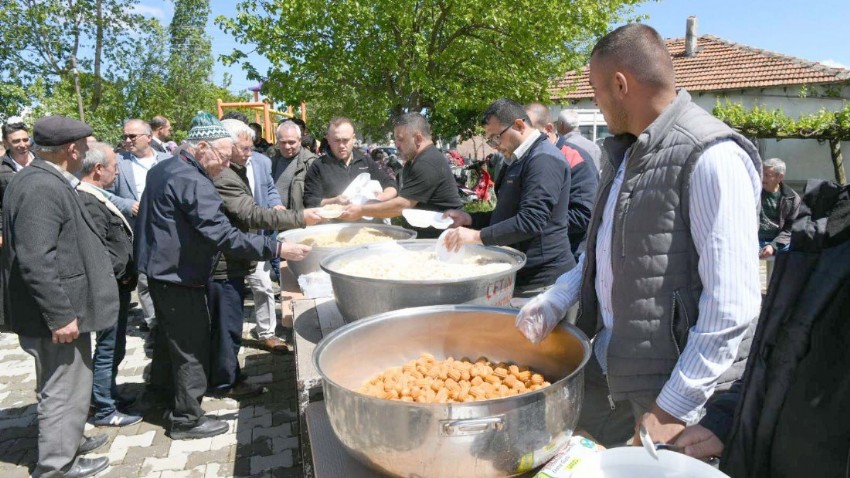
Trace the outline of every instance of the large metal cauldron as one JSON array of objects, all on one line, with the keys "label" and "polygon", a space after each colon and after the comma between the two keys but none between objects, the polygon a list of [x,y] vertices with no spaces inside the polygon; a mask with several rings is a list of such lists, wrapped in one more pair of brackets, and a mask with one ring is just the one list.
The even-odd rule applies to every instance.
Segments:
[{"label": "large metal cauldron", "polygon": [[[353,235],[363,228],[377,229],[396,240],[404,240],[415,239],[417,235],[415,231],[396,226],[371,223],[333,223],[306,227],[302,229],[294,229],[283,232],[278,235],[278,241],[295,242],[300,242],[312,236],[323,235],[330,233],[338,233],[340,237]],[[320,262],[329,255],[338,251],[350,249],[352,247],[313,247],[310,253],[302,261],[291,261],[287,263],[288,268],[292,271],[296,279],[301,275],[315,272],[320,270]]]},{"label": "large metal cauldron", "polygon": [[[583,368],[590,355],[590,345],[585,335],[574,326],[564,323],[538,345],[531,344],[514,326],[517,310],[477,306],[431,306],[395,311],[351,323],[337,330],[320,342],[313,355],[314,365],[323,379],[324,400],[333,430],[342,443],[355,458],[374,469],[398,477],[440,478],[497,477],[517,475],[543,464],[569,439],[576,424],[583,398]],[[418,358],[422,352],[430,352],[440,359],[485,356],[492,361],[507,361],[530,366],[553,382],[549,387],[518,396],[476,402],[441,404],[411,403],[374,398],[353,391],[380,372]]]},{"label": "large metal cauldron", "polygon": [[525,265],[526,255],[511,248],[476,245],[464,246],[469,254],[475,254],[496,261],[509,263],[512,267],[500,272],[462,279],[440,280],[415,280],[407,281],[380,279],[351,276],[337,271],[341,265],[358,258],[371,257],[376,262],[385,261],[386,254],[397,250],[401,247],[412,251],[433,250],[437,240],[417,240],[413,241],[400,241],[392,244],[380,243],[362,246],[335,253],[325,258],[320,267],[330,275],[335,299],[340,312],[347,321],[351,321],[390,311],[419,306],[472,304],[477,305],[508,306],[514,290],[516,272]]}]

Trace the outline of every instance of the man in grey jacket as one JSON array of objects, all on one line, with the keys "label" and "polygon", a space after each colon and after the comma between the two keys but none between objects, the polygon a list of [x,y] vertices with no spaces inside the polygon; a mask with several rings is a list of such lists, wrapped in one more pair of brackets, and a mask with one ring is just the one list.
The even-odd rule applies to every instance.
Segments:
[{"label": "man in grey jacket", "polygon": [[272,166],[272,177],[279,193],[283,206],[291,210],[299,210],[304,209],[303,199],[304,191],[304,182],[307,171],[317,156],[301,145],[302,130],[294,121],[284,121],[277,127],[277,154],[271,156]]},{"label": "man in grey jacket", "polygon": [[761,300],[758,259],[755,254],[757,207],[761,185],[761,159],[751,142],[693,103],[687,91],[676,89],[672,61],[662,38],[649,25],[633,24],[618,28],[601,39],[593,49],[590,62],[590,80],[596,102],[615,136],[605,140],[606,159],[587,237],[587,247],[578,267],[559,278],[555,287],[527,303],[518,315],[517,326],[533,341],[541,340],[573,304],[580,300],[579,327],[594,340],[593,355],[585,370],[585,397],[579,425],[608,447],[634,437],[638,425],[644,425],[655,442],[668,443],[699,416],[701,409],[735,359],[746,330],[757,317]]},{"label": "man in grey jacket", "polygon": [[83,434],[92,388],[92,356],[90,332],[104,330],[115,324],[119,308],[117,284],[107,249],[75,189],[79,182],[72,174],[79,170],[88,147],[86,140],[93,130],[83,122],[59,116],[50,116],[35,122],[34,129],[37,159],[13,178],[6,191],[3,214],[4,230],[4,246],[2,250],[2,267],[6,313],[13,331],[19,335],[21,347],[35,359],[37,372],[38,422],[38,461],[33,475],[37,477],[82,477],[94,475],[108,466],[108,458],[87,459],[76,456],[105,443],[105,436],[86,439]]}]

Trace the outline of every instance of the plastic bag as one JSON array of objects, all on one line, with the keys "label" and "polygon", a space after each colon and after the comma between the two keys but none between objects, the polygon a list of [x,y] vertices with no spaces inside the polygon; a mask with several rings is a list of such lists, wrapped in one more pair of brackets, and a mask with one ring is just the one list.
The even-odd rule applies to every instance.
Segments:
[{"label": "plastic bag", "polygon": [[323,297],[328,297],[333,296],[333,292],[330,275],[323,271],[319,271],[301,275],[298,279],[298,283],[305,297],[309,299],[313,299]]}]

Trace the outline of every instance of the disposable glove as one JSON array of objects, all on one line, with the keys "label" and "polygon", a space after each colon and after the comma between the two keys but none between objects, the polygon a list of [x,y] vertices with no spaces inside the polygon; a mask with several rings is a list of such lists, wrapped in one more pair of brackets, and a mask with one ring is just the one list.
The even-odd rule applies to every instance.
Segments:
[{"label": "disposable glove", "polygon": [[556,284],[555,286],[536,296],[523,306],[516,317],[515,325],[524,336],[535,345],[541,342],[557,325],[565,316],[571,305],[570,294],[566,287]]}]

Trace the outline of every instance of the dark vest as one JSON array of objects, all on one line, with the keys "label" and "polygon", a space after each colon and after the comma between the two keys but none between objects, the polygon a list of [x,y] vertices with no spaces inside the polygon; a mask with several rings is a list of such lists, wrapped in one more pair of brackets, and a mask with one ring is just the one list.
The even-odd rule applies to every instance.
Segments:
[{"label": "dark vest", "polygon": [[698,302],[703,288],[697,267],[699,258],[691,237],[688,211],[690,178],[697,160],[708,146],[720,140],[733,139],[751,158],[757,170],[761,172],[761,161],[757,151],[750,142],[692,102],[689,94],[682,89],[675,100],[638,138],[617,136],[606,140],[601,183],[589,229],[581,290],[578,326],[592,338],[603,326],[595,290],[596,262],[596,243],[604,207],[616,172],[629,149],[629,159],[615,209],[612,239],[612,266],[614,275],[612,302],[615,321],[607,353],[609,385],[613,400],[623,400],[635,395],[657,394],[668,380],[686,343],[689,329],[698,321]]}]

